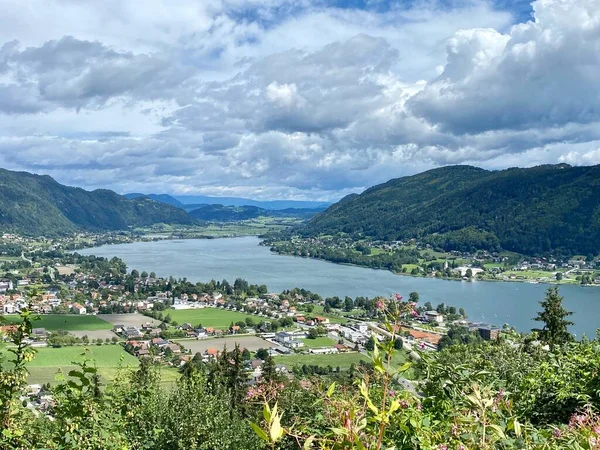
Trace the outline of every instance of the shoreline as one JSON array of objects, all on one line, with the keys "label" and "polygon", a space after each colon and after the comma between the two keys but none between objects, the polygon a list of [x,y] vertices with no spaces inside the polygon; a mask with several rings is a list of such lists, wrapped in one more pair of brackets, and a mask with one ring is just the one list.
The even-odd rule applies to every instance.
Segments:
[{"label": "shoreline", "polygon": [[409,273],[394,272],[392,270],[380,267],[371,267],[358,264],[332,261],[327,259],[308,256],[301,256],[269,250],[274,254],[278,255],[323,261],[338,265],[365,268],[375,270],[382,270],[390,272],[395,275],[406,277],[442,280],[448,281],[467,282],[489,282],[493,283],[498,282],[504,282],[530,284],[540,284],[552,286],[567,286],[594,287],[600,288],[600,285],[596,284],[561,283],[559,282],[541,281],[531,282],[531,279],[522,280],[514,279],[480,279],[474,278],[465,280],[461,278],[414,275]]}]

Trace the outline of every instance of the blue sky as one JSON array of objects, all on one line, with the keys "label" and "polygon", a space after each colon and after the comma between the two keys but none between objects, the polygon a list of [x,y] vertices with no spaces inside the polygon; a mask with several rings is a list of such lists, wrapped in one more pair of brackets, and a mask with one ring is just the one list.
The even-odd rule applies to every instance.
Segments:
[{"label": "blue sky", "polygon": [[538,0],[534,2],[499,0],[423,0],[407,1],[359,0],[146,0],[142,9],[138,0],[77,1],[32,0],[27,9],[17,0],[0,0],[0,167],[49,174],[62,183],[88,188],[111,188],[119,192],[143,192],[254,197],[260,199],[334,200],[392,178],[450,164],[471,164],[491,169],[552,163],[600,164],[600,0]]}]

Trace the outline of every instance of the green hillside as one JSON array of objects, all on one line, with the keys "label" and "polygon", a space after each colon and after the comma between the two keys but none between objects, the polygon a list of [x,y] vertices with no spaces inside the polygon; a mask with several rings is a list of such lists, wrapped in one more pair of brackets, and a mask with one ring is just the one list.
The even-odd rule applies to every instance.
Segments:
[{"label": "green hillside", "polygon": [[96,190],[91,192],[82,189],[61,185],[49,176],[43,176],[22,172],[16,172],[0,169],[0,230],[36,235],[40,234],[51,235],[83,230],[95,231],[124,229],[133,226],[146,226],[161,222],[191,224],[191,218],[182,210],[144,197],[128,199],[109,190]]},{"label": "green hillside", "polygon": [[493,171],[467,166],[453,166],[430,170],[417,175],[395,179],[369,189],[360,195],[346,197],[309,221],[301,232],[306,235],[346,233],[352,235],[388,240],[417,238],[447,250],[504,249],[526,254],[537,254],[549,251],[561,251],[574,254],[600,254],[600,166],[576,167],[561,164]]}]

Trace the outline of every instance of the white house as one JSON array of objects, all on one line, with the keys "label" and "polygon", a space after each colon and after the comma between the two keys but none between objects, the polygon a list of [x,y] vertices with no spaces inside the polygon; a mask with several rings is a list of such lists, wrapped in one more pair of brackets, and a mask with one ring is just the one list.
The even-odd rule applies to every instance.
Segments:
[{"label": "white house", "polygon": [[71,309],[75,315],[76,314],[85,315],[86,313],[87,312],[85,307],[78,303],[73,303],[71,307]]},{"label": "white house", "polygon": [[424,315],[426,320],[429,322],[443,323],[444,319],[443,315],[437,312],[438,311],[426,311]]}]

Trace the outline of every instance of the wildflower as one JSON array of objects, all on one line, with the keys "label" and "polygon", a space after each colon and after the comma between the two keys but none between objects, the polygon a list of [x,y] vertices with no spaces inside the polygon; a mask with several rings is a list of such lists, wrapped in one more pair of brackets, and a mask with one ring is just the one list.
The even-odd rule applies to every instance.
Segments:
[{"label": "wildflower", "polygon": [[446,446],[448,445],[442,444],[441,443],[438,447],[439,450],[447,450],[448,447]]},{"label": "wildflower", "polygon": [[413,309],[410,313],[410,315],[414,317],[418,316],[418,312],[417,311]]},{"label": "wildflower", "polygon": [[596,435],[600,435],[600,426],[596,425],[597,426],[594,426],[592,430],[593,430],[593,431]]},{"label": "wildflower", "polygon": [[456,437],[459,433],[459,430],[457,424],[454,423],[452,426],[451,431],[452,435]]},{"label": "wildflower", "polygon": [[420,349],[424,349],[425,348],[425,344],[422,342],[420,342],[419,345]]},{"label": "wildflower", "polygon": [[409,405],[407,401],[404,400],[400,402],[400,406],[404,409],[407,409]]},{"label": "wildflower", "polygon": [[559,428],[555,428],[553,432],[553,437],[556,438],[560,438],[561,436],[561,432]]},{"label": "wildflower", "polygon": [[388,395],[390,397],[394,397],[396,394],[394,390],[389,390]]},{"label": "wildflower", "polygon": [[379,300],[376,304],[376,308],[379,310],[383,310],[384,309],[384,305],[383,301]]},{"label": "wildflower", "polygon": [[396,301],[401,302],[403,298],[401,295],[397,294],[394,295],[394,296],[396,300]]}]

